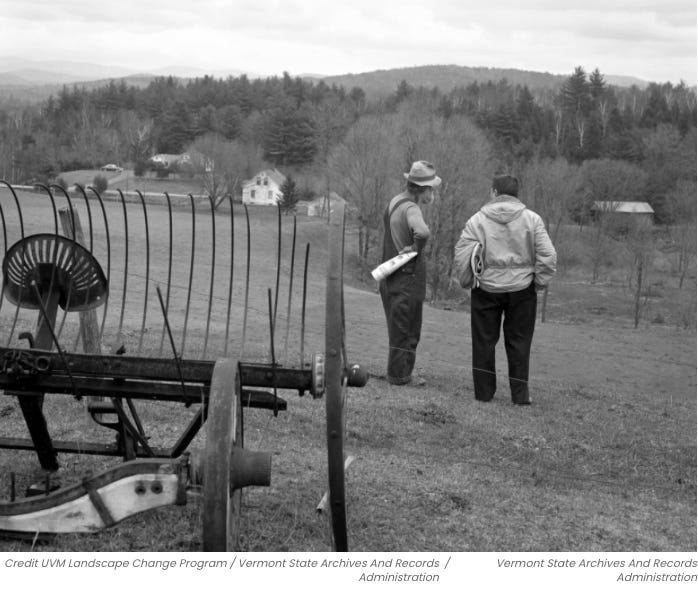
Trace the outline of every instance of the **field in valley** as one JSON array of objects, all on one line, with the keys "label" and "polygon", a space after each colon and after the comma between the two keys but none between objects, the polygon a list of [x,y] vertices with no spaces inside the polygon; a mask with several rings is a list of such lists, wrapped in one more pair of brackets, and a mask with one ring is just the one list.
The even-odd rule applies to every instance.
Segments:
[{"label": "field in valley", "polygon": [[[382,379],[388,343],[380,299],[372,284],[356,274],[353,264],[354,235],[349,227],[345,297],[348,356],[372,373],[366,388],[348,390],[346,451],[356,457],[347,474],[349,542],[352,551],[696,551],[696,346],[695,315],[685,322],[676,309],[695,309],[695,273],[682,292],[651,300],[652,311],[636,330],[632,326],[632,302],[621,284],[592,285],[576,276],[561,277],[551,285],[546,321],[536,327],[531,365],[532,407],[517,407],[510,404],[502,344],[498,352],[499,391],[491,404],[475,402],[471,384],[469,317],[462,304],[426,306],[417,366],[427,385],[394,387]],[[244,491],[241,548],[247,551],[330,551],[329,521],[314,510],[327,487],[324,402],[284,391],[289,409],[276,417],[264,410],[245,411],[245,446],[273,453],[272,486]],[[197,215],[196,266],[202,277],[217,276],[208,357],[223,349],[223,323],[232,244],[235,283],[228,355],[263,362],[269,359],[268,289],[276,290],[277,212],[257,209],[250,212],[251,262],[249,312],[246,341],[242,343],[246,238],[244,210],[234,209],[235,233],[231,241],[228,209],[216,214],[216,231],[223,235],[214,261],[211,256],[211,217],[206,211]],[[288,306],[292,217],[283,217],[281,276],[275,346],[277,357],[286,366],[300,366],[300,291],[304,250],[310,244],[304,359],[323,347],[327,227],[321,219],[298,218],[292,302]],[[135,516],[106,531],[90,535],[66,535],[43,541],[0,540],[0,551],[199,551],[201,547],[201,500],[193,495],[185,507],[166,508]],[[111,432],[100,431],[87,416],[81,401],[54,395],[45,402],[55,438],[111,441]],[[104,346],[108,353],[123,343],[133,352],[139,343],[145,282],[142,255],[129,264],[128,308],[122,335],[107,329]],[[172,404],[138,403],[154,442],[170,440],[195,409]],[[0,449],[0,499],[8,501],[11,470],[20,487],[36,479],[39,466],[33,453]],[[208,280],[197,279],[185,356],[198,357],[207,322]],[[183,293],[188,277],[190,250],[189,211],[175,211],[177,253],[173,293]],[[156,252],[167,239],[164,207],[149,206],[150,243],[153,250],[151,291],[165,279]],[[72,480],[114,464],[114,459],[61,454],[65,480]],[[25,429],[15,398],[0,396],[0,435],[23,436]],[[44,196],[22,195],[28,234],[51,222]],[[149,304],[144,352],[155,354],[163,330],[157,306]],[[130,230],[135,251],[143,251],[142,219],[135,206]],[[171,317],[179,347],[183,307],[173,304]],[[13,239],[12,202],[5,190],[0,198]],[[123,262],[112,259],[113,287],[123,286]],[[0,324],[6,330],[15,310],[6,300],[0,309]],[[95,256],[104,260],[103,232],[95,220]],[[110,327],[118,320],[118,305],[113,304],[107,317]],[[107,203],[109,218],[119,218],[119,203]],[[23,314],[25,325],[31,327],[32,314]],[[668,286],[677,280],[667,275],[662,278]],[[112,239],[119,243],[117,221]],[[201,448],[201,434],[191,446]],[[87,213],[78,206],[84,225]],[[65,340],[73,342],[67,326]]]}]

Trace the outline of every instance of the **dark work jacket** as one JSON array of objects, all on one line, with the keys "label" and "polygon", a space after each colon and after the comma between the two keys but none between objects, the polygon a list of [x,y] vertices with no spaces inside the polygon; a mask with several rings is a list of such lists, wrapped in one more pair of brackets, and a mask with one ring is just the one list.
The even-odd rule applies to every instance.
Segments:
[{"label": "dark work jacket", "polygon": [[[421,301],[425,300],[426,292],[426,263],[422,254],[418,252],[418,255],[384,280],[387,293],[391,293],[395,290],[407,291]],[[399,208],[401,204],[411,200],[406,198],[397,202],[392,210],[387,205],[384,213],[384,236],[382,262],[389,260],[399,254],[392,238],[390,223],[391,217]]]}]

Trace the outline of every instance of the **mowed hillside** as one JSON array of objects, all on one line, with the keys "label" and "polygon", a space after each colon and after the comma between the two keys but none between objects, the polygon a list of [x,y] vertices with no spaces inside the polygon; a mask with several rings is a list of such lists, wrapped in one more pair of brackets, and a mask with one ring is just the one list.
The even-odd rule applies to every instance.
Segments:
[{"label": "mowed hillside", "polygon": [[[492,404],[481,404],[473,400],[468,306],[459,311],[426,305],[417,365],[427,382],[425,387],[393,387],[383,380],[388,338],[380,300],[374,285],[354,267],[356,240],[351,226],[347,233],[345,303],[347,356],[367,368],[372,377],[365,388],[348,390],[346,413],[346,451],[356,458],[347,476],[350,549],[357,551],[696,551],[696,332],[674,323],[645,322],[633,330],[630,314],[615,313],[632,305],[622,285],[593,285],[561,276],[552,283],[547,321],[536,327],[531,366],[532,407],[522,408],[510,404],[502,344],[498,351],[498,392]],[[279,217],[274,210],[249,208],[249,250],[244,210],[236,208],[233,214],[223,209],[213,218],[204,210],[196,211],[196,276],[186,356],[199,357],[207,322],[210,271],[216,271],[209,356],[221,349],[229,271],[234,269],[233,316],[229,355],[264,363],[270,359],[269,296],[276,309],[275,358],[285,366],[301,365],[301,289],[306,244],[310,244],[303,351],[307,362],[312,351],[324,348],[324,302],[327,271],[327,224],[322,219],[296,219],[296,256],[290,257],[294,231],[293,217],[283,215],[278,298],[276,294]],[[326,519],[314,511],[327,486],[324,402],[281,391],[289,407],[276,418],[261,410],[245,411],[245,446],[273,453],[272,486],[246,491],[242,512],[244,551],[326,551],[331,548]],[[101,534],[57,537],[34,548],[57,551],[201,550],[201,502],[192,496],[186,507],[173,507],[134,517]],[[120,254],[111,258],[116,302],[127,273],[127,336],[130,351],[139,339],[144,291],[144,221],[135,202],[129,232],[135,256],[126,274]],[[46,400],[52,431],[58,438],[108,439],[113,435],[93,425],[74,398]],[[154,443],[173,438],[195,408],[146,402],[138,404]],[[191,212],[185,208],[175,211],[177,255],[173,283],[181,296],[190,276]],[[148,205],[153,290],[163,275],[161,250],[168,237],[166,208]],[[9,490],[9,473],[14,471],[20,486],[35,475],[37,467],[33,453],[0,449],[1,490]],[[52,223],[47,198],[25,194],[27,232]],[[11,436],[27,435],[15,399],[0,398],[0,429]],[[68,480],[102,468],[114,461],[67,454],[61,458]],[[107,206],[117,250],[123,243],[120,203],[111,200]],[[147,342],[159,342],[162,319],[155,305],[148,308]],[[239,339],[243,320],[248,250],[250,254],[248,325],[244,349]],[[179,347],[183,315],[177,303],[171,317]],[[3,191],[1,202],[11,228],[13,200]],[[22,541],[0,541],[0,550],[28,550]],[[221,239],[213,258],[210,238],[214,222]],[[14,314],[6,300],[0,311],[4,327]],[[104,236],[95,213],[95,244]],[[201,434],[192,442],[192,450],[202,449]],[[695,301],[695,279],[686,294]],[[82,219],[86,219],[85,205],[77,204]]]}]

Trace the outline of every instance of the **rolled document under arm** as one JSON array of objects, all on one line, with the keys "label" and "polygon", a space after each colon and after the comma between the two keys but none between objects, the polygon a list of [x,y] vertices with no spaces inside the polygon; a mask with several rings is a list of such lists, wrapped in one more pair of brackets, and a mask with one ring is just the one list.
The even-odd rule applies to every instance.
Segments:
[{"label": "rolled document under arm", "polygon": [[417,252],[409,252],[400,254],[383,263],[371,271],[372,277],[377,281],[383,280],[390,275],[403,266],[413,258],[417,256]]}]

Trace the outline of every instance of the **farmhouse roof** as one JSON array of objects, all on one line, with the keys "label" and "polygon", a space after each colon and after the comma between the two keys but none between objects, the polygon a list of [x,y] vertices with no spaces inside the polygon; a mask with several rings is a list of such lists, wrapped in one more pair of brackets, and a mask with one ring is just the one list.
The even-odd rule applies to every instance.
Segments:
[{"label": "farmhouse roof", "polygon": [[150,160],[156,161],[160,161],[165,163],[169,165],[170,164],[178,162],[182,156],[181,154],[172,154],[160,153],[153,156]]},{"label": "farmhouse roof", "polygon": [[647,202],[633,201],[595,201],[592,210],[597,211],[602,211],[618,213],[631,213],[635,214],[639,213],[648,214],[646,213],[653,214],[654,212],[653,208]]},{"label": "farmhouse roof", "polygon": [[262,170],[256,174],[251,178],[244,182],[244,185],[247,185],[251,183],[255,183],[258,176],[266,176],[275,182],[279,187],[283,184],[286,179],[285,175],[275,168],[273,169],[266,169]]}]

